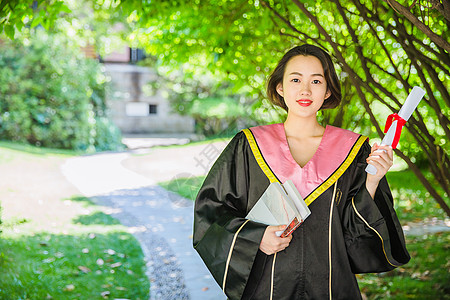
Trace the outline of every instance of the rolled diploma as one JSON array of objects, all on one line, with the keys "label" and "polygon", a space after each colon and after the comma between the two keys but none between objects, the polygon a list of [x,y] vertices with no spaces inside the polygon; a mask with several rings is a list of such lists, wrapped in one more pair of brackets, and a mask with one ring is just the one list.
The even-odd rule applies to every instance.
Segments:
[{"label": "rolled diploma", "polygon": [[[425,94],[424,90],[417,86],[414,86],[412,90],[408,96],[404,104],[400,110],[398,115],[406,121],[408,121],[414,111]],[[391,146],[394,139],[397,125],[397,121],[395,119],[392,123],[381,143],[381,145],[386,145]],[[377,171],[376,167],[369,164],[365,170],[368,174],[375,175]],[[376,150],[375,153],[384,151],[386,150]]]}]

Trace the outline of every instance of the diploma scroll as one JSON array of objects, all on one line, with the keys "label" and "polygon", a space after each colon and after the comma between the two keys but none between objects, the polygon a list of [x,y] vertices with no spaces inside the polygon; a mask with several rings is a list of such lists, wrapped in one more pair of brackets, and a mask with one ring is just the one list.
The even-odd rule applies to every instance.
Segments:
[{"label": "diploma scroll", "polygon": [[[424,90],[417,86],[414,86],[412,90],[408,96],[404,104],[400,110],[398,114],[393,114],[388,117],[385,128],[385,132],[386,134],[381,143],[381,145],[386,145],[391,146],[395,149],[398,143],[400,136],[402,128],[406,122],[411,116],[414,111],[425,94]],[[377,171],[376,167],[370,164],[366,167],[365,171],[371,175],[375,175]],[[374,153],[385,151],[383,150],[378,150]]]}]

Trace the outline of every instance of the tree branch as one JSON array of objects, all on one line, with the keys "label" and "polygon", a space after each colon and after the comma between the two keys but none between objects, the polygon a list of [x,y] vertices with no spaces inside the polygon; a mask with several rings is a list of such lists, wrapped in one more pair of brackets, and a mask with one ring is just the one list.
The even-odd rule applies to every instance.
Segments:
[{"label": "tree branch", "polygon": [[431,4],[432,4],[431,9],[435,9],[439,11],[445,18],[449,23],[450,21],[450,1],[446,0],[443,0],[443,4],[442,2],[441,4],[439,0],[430,0]]},{"label": "tree branch", "polygon": [[413,24],[432,40],[435,44],[444,49],[450,54],[450,44],[441,37],[431,31],[431,29],[423,23],[415,16],[409,11],[407,7],[405,7],[396,1],[394,0],[382,0],[389,4],[393,9],[397,11],[404,16]]},{"label": "tree branch", "polygon": [[411,159],[398,149],[394,149],[395,153],[400,157],[407,163],[409,167],[421,182],[424,186],[430,193],[433,198],[437,201],[440,206],[449,217],[450,215],[450,208],[444,200],[437,192],[436,190],[425,177],[422,173],[420,169],[411,161]]},{"label": "tree branch", "polygon": [[[380,15],[377,13],[373,13],[369,11],[371,16],[370,17],[363,15],[363,16],[368,24],[371,25],[368,19],[385,28],[385,33],[391,35],[397,42],[401,43],[402,40],[410,38],[414,40],[420,47],[423,47],[436,56],[439,60],[432,60],[433,64],[435,65],[448,74],[448,69],[446,68],[450,63],[450,56],[446,53],[441,53],[437,52],[429,45],[423,43],[423,42],[412,35],[408,34],[403,24],[402,31],[390,24],[385,24],[378,16]],[[357,0],[353,0],[353,2],[357,7],[359,11],[367,11],[367,7],[363,5]],[[388,12],[388,9],[382,5],[378,6],[383,9],[382,15]],[[430,60],[431,58],[422,54],[421,59]],[[396,17],[396,24],[402,24],[399,20],[397,15],[393,15]],[[394,31],[398,31],[398,36],[393,33]],[[441,47],[439,50],[444,51]]]},{"label": "tree branch", "polygon": [[296,27],[292,25],[289,20],[288,20],[282,16],[274,9],[270,6],[270,4],[263,0],[263,1],[260,2],[264,5],[262,6],[264,6],[273,12],[275,15],[277,17],[287,25],[292,30],[297,33],[300,34],[304,35],[303,33],[299,31]]}]

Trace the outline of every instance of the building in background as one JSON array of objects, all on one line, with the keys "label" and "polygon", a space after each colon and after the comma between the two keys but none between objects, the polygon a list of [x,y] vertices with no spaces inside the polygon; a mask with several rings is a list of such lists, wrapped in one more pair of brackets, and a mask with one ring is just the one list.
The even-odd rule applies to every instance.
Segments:
[{"label": "building in background", "polygon": [[[144,86],[159,79],[156,72],[150,68],[135,65],[136,62],[144,58],[144,54],[142,50],[125,47],[122,50],[102,58],[106,71],[107,75],[111,77],[111,88],[106,97],[106,101],[110,111],[110,115],[113,121],[121,130],[123,134],[153,134],[194,133],[194,119],[188,116],[182,116],[172,111],[169,101],[163,95],[163,91],[159,90],[153,95],[146,94]],[[87,49],[83,49],[87,56],[92,53]]]}]

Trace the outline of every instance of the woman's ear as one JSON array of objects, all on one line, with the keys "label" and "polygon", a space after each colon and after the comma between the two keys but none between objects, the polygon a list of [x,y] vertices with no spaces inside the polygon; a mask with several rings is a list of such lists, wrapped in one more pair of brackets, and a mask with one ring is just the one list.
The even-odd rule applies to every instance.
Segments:
[{"label": "woman's ear", "polygon": [[328,88],[327,91],[325,95],[324,99],[328,99],[331,95],[331,92]]},{"label": "woman's ear", "polygon": [[284,97],[283,94],[283,87],[281,82],[279,83],[278,84],[276,88],[277,93],[282,97]]}]

